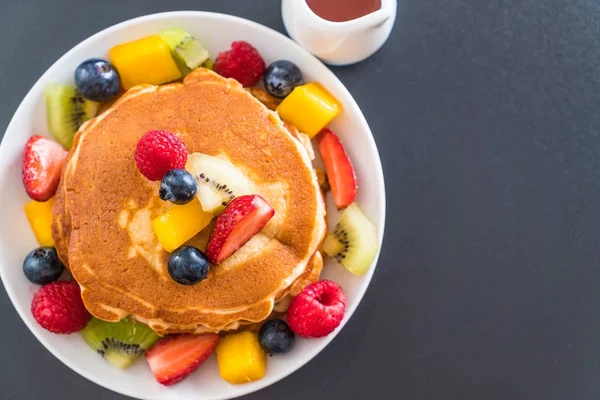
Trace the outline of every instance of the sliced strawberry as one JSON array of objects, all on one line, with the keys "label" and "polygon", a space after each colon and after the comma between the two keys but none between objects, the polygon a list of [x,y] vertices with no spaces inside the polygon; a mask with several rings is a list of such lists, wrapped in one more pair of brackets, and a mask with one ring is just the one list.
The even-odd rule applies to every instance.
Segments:
[{"label": "sliced strawberry", "polygon": [[357,193],[357,182],[355,172],[352,164],[340,140],[334,132],[329,129],[324,129],[317,137],[319,150],[325,166],[335,203],[338,209],[344,208],[350,204],[356,199]]},{"label": "sliced strawberry", "polygon": [[207,257],[213,264],[218,264],[235,252],[263,228],[266,224],[273,216],[275,212],[273,208],[267,203],[265,199],[258,195],[246,195],[238,197],[231,201],[218,218],[209,238],[206,250]]},{"label": "sliced strawberry", "polygon": [[55,193],[60,180],[62,168],[67,156],[67,152],[60,144],[50,139],[39,136],[32,136],[26,143],[24,153],[22,172],[23,183],[29,197],[34,200],[42,202],[50,199]]},{"label": "sliced strawberry", "polygon": [[211,354],[219,342],[219,335],[212,333],[197,335],[186,334],[167,336],[155,343],[146,353],[146,358],[152,372],[158,382],[164,385],[169,386],[181,381],[186,378],[200,366]]}]

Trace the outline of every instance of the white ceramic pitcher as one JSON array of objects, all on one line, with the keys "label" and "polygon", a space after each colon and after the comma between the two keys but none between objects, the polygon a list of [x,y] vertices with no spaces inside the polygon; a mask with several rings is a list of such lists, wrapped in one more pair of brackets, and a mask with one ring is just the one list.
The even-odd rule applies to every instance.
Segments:
[{"label": "white ceramic pitcher", "polygon": [[375,53],[385,42],[390,35],[396,16],[397,0],[381,0],[381,9],[353,20],[341,22],[334,22],[323,19],[312,11],[305,0],[282,0],[282,15],[284,24],[289,36],[306,49],[330,65],[346,65],[355,63],[363,60]]}]

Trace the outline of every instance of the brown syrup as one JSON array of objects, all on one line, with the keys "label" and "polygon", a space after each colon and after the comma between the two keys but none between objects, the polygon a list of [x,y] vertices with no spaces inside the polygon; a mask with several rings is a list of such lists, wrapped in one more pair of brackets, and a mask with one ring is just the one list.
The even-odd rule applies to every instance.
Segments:
[{"label": "brown syrup", "polygon": [[315,14],[324,19],[334,22],[341,22],[353,20],[369,14],[378,10],[381,8],[381,0],[306,0],[307,4]]}]

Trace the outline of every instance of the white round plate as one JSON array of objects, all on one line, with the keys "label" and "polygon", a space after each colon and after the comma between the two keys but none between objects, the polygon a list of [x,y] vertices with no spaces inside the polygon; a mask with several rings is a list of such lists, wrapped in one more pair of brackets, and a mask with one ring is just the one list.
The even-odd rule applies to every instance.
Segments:
[{"label": "white round plate", "polygon": [[[33,134],[48,135],[42,89],[49,83],[73,84],[73,72],[80,62],[91,57],[106,57],[109,49],[115,45],[159,32],[165,28],[179,27],[189,32],[202,42],[213,56],[229,48],[231,41],[246,40],[257,48],[267,63],[280,59],[292,60],[303,71],[306,82],[319,81],[342,103],[344,111],[330,126],[343,140],[356,169],[359,186],[358,202],[367,216],[376,225],[380,244],[383,238],[385,215],[385,196],[383,175],[380,160],[372,134],[362,113],[348,91],[329,69],[287,37],[262,25],[240,18],[214,13],[185,11],[150,15],[120,23],[88,38],[61,57],[36,83],[21,103],[8,127],[0,147],[0,190],[3,194],[3,203],[0,211],[0,276],[16,309],[29,328],[50,352],[72,369],[88,379],[111,390],[136,398],[169,400],[202,399],[227,399],[250,393],[272,384],[292,373],[317,355],[336,335],[352,315],[369,285],[378,255],[366,275],[358,277],[351,274],[341,266],[330,260],[325,265],[323,276],[340,284],[347,295],[347,311],[341,327],[327,337],[320,339],[298,339],[292,352],[288,355],[269,358],[266,376],[261,380],[243,385],[230,385],[220,378],[215,357],[211,358],[186,380],[172,387],[163,387],[155,381],[145,361],[141,359],[131,368],[123,370],[115,368],[100,357],[86,345],[79,334],[65,335],[52,334],[37,325],[30,312],[30,305],[34,294],[39,287],[28,282],[22,272],[22,262],[28,252],[38,246],[22,208],[28,201],[21,179],[22,150],[27,139]],[[337,222],[337,214],[328,198],[330,224]]]}]

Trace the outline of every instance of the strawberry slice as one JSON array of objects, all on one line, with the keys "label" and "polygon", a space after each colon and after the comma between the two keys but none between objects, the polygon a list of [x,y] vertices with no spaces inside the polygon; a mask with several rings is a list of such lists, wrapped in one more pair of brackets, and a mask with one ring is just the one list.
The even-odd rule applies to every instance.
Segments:
[{"label": "strawberry slice", "polygon": [[236,198],[230,202],[218,218],[214,227],[210,235],[206,250],[206,255],[209,261],[215,264],[218,264],[235,252],[263,228],[266,224],[273,216],[275,212],[265,199],[258,195],[245,195]]},{"label": "strawberry slice", "polygon": [[30,198],[37,201],[42,202],[49,200],[55,193],[61,177],[61,171],[67,156],[67,151],[59,144],[50,139],[39,136],[33,136],[26,141],[22,170],[23,183],[27,193]]},{"label": "strawberry slice", "polygon": [[335,203],[338,209],[342,209],[349,205],[356,199],[357,193],[357,181],[355,172],[352,164],[340,140],[334,132],[329,129],[323,129],[317,138],[318,147],[325,166]]},{"label": "strawberry slice", "polygon": [[219,342],[219,338],[218,334],[210,333],[198,335],[185,334],[168,336],[156,342],[146,353],[146,358],[152,372],[159,383],[168,386],[179,382],[186,378],[200,366],[211,354]]}]

